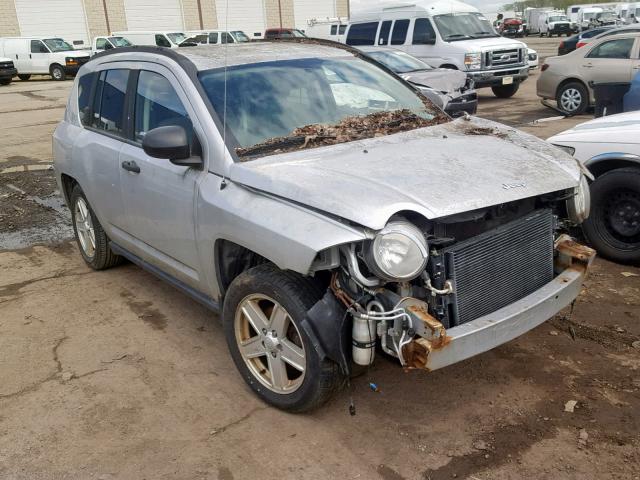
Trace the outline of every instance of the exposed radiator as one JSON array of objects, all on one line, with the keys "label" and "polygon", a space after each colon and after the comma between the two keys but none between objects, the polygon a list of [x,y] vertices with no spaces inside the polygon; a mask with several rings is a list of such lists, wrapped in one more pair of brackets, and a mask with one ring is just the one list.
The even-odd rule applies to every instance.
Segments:
[{"label": "exposed radiator", "polygon": [[452,304],[451,319],[453,325],[463,324],[495,311],[524,297],[538,289],[553,279],[554,231],[553,227],[554,221],[552,211],[546,209],[537,211],[487,232],[460,242],[444,250],[447,269],[447,277],[453,281],[455,291]]}]

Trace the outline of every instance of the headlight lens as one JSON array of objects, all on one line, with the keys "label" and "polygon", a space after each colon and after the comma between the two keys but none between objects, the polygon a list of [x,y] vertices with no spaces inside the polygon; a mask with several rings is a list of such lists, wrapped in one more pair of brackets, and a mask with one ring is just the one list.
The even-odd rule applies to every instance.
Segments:
[{"label": "headlight lens", "polygon": [[569,219],[576,224],[580,224],[586,220],[589,216],[590,210],[590,191],[587,179],[584,175],[581,175],[580,184],[574,189],[574,196],[567,201],[567,207]]},{"label": "headlight lens", "polygon": [[481,68],[482,58],[482,54],[478,52],[470,53],[465,54],[464,63],[468,70],[478,70]]},{"label": "headlight lens", "polygon": [[425,269],[428,256],[428,250],[427,243],[421,231],[413,224],[403,221],[391,221],[376,237],[372,243],[367,256],[367,264],[372,271],[381,278],[394,281],[406,281],[416,278]]},{"label": "headlight lens", "polygon": [[554,146],[560,149],[573,156],[575,152],[575,148],[573,147],[561,145],[554,144]]}]

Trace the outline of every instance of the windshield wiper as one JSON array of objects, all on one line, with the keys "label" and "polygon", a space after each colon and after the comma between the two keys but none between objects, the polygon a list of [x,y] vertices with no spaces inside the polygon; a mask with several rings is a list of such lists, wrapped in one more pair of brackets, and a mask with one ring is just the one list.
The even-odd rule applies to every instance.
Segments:
[{"label": "windshield wiper", "polygon": [[463,34],[450,34],[445,37],[445,41],[447,40],[454,39],[473,38],[469,35]]},{"label": "windshield wiper", "polygon": [[493,32],[487,31],[482,31],[480,32],[475,32],[474,35],[492,35],[498,35]]}]

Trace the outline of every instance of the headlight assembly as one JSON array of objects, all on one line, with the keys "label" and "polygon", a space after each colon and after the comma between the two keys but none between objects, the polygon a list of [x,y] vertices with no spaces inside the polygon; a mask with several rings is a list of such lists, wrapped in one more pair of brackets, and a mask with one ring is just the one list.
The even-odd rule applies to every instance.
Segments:
[{"label": "headlight assembly", "polygon": [[571,198],[567,200],[567,209],[570,220],[576,224],[581,224],[588,218],[590,211],[590,191],[586,176],[582,175],[578,186],[574,190],[574,194]]},{"label": "headlight assembly", "polygon": [[475,52],[473,53],[469,53],[465,54],[464,63],[468,70],[477,70],[481,69],[482,59],[482,54],[479,52]]},{"label": "headlight assembly", "polygon": [[428,257],[428,248],[427,243],[422,233],[414,224],[401,220],[392,220],[381,230],[370,244],[365,254],[365,260],[370,270],[380,278],[391,281],[407,281],[416,278],[425,269]]}]

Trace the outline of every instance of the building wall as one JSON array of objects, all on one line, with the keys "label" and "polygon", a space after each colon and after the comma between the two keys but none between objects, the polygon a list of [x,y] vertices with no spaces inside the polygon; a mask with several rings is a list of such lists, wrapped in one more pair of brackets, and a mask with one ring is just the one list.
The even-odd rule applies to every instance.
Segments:
[{"label": "building wall", "polygon": [[20,34],[17,16],[15,8],[14,0],[0,0],[0,36],[16,36]]},{"label": "building wall", "polygon": [[[103,0],[83,0],[86,14],[90,37],[107,34],[113,31],[119,31],[128,30],[124,6],[124,0],[106,0],[107,15],[105,15]],[[256,13],[265,15],[266,28],[277,27],[290,27],[295,25],[294,0],[263,0],[264,6],[264,12]],[[21,35],[16,14],[14,0],[0,0],[0,36],[12,36]],[[185,25],[186,30],[200,30],[200,15],[198,7],[198,0],[182,0]],[[215,0],[200,0],[202,17],[202,28],[218,28],[217,14]],[[335,2],[338,16],[347,16],[348,10],[348,0],[318,0],[318,2]],[[228,0],[232,9],[235,2],[240,2],[244,0]],[[46,1],[41,3],[45,9]]]}]

